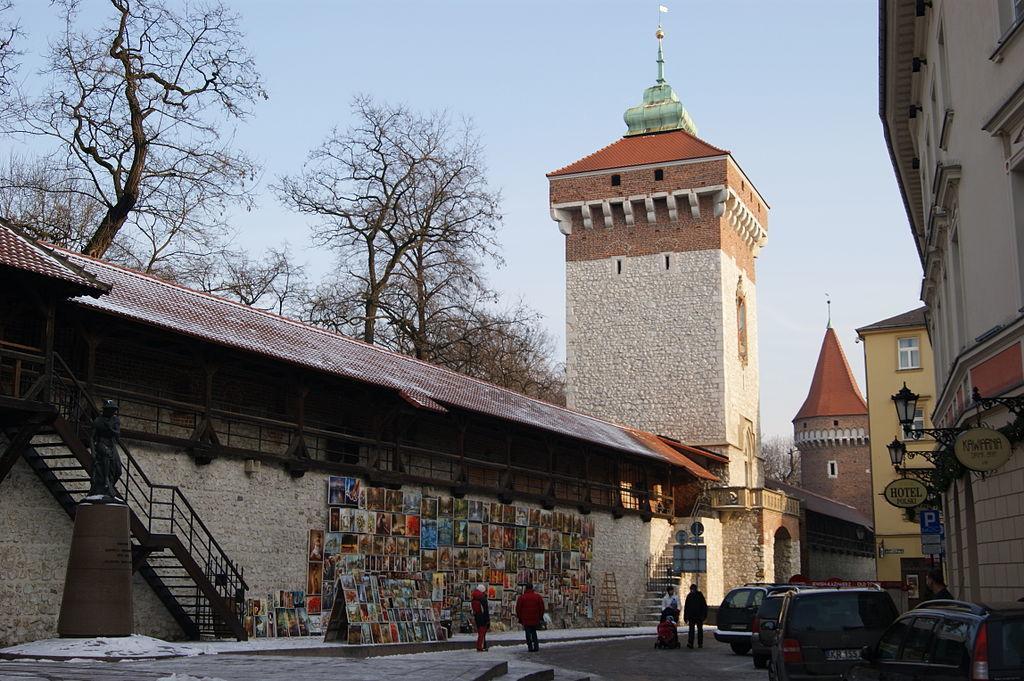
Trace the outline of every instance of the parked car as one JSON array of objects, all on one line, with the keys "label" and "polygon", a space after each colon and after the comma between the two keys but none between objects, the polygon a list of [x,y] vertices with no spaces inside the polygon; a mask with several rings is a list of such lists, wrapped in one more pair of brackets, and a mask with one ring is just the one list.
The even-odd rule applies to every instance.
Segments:
[{"label": "parked car", "polygon": [[763,669],[767,667],[771,657],[771,650],[776,638],[778,619],[782,608],[784,595],[789,591],[798,590],[798,586],[793,586],[785,590],[780,590],[770,593],[764,598],[753,619],[750,639],[753,662],[755,668]]},{"label": "parked car", "polygon": [[862,659],[862,649],[866,646],[874,646],[885,631],[898,615],[897,608],[888,593],[880,589],[859,588],[839,589],[810,589],[787,592],[784,597],[769,669],[769,677],[775,681],[799,681],[813,679],[817,681],[842,681],[845,673]]},{"label": "parked car", "polygon": [[863,661],[852,668],[847,677],[853,681],[911,681],[915,679],[934,681],[1024,680],[1024,602],[1001,605],[980,605],[959,601],[942,600],[926,602],[899,617],[885,632],[875,646],[868,646],[862,652]]},{"label": "parked car", "polygon": [[768,584],[748,584],[731,590],[726,595],[718,611],[716,620],[717,628],[714,634],[716,641],[730,644],[734,654],[743,655],[751,650],[751,635],[753,620],[766,595],[779,591],[792,590],[792,585]]}]

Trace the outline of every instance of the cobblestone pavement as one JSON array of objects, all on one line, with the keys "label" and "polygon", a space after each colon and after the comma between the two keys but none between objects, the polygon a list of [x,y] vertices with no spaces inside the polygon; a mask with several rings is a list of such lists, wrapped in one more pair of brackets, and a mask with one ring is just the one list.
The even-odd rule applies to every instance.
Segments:
[{"label": "cobblestone pavement", "polygon": [[688,681],[768,681],[767,671],[754,669],[750,655],[740,656],[734,655],[728,646],[717,642],[711,637],[706,638],[704,649],[689,650],[684,646],[676,650],[655,650],[654,645],[655,635],[646,638],[637,638],[588,644],[564,645],[545,645],[542,638],[540,653],[517,653],[516,657],[542,666],[563,668],[589,673],[591,681],[660,681],[664,679],[684,678]]},{"label": "cobblestone pavement", "polygon": [[475,679],[498,662],[507,661],[510,674],[495,681],[511,681],[543,669],[556,669],[555,681],[571,681],[589,676],[592,681],[640,681],[685,678],[689,681],[767,681],[767,673],[753,669],[750,656],[734,656],[728,647],[709,638],[702,649],[654,650],[654,635],[645,638],[614,639],[586,642],[559,643],[541,640],[541,652],[527,653],[525,645],[494,649],[484,654],[466,650],[360,659],[298,656],[210,655],[154,661],[118,662],[79,661],[65,662],[30,661],[0,662],[0,681],[255,681],[264,680],[307,681],[450,681]]}]

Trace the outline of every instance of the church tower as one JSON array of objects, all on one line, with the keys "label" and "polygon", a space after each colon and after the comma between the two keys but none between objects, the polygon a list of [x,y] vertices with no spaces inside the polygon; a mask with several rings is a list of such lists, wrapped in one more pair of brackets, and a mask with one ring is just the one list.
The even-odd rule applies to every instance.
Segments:
[{"label": "church tower", "polygon": [[873,517],[867,406],[851,370],[835,330],[828,324],[807,397],[793,420],[795,445],[801,453],[801,486],[806,490],[852,506],[869,518]]},{"label": "church tower", "polygon": [[551,215],[565,236],[567,316],[567,400],[570,408],[714,450],[729,457],[729,486],[762,486],[757,448],[759,436],[759,390],[755,258],[767,239],[768,205],[728,151],[698,138],[695,124],[664,76],[663,33],[658,27],[657,83],[645,90],[642,103],[625,111],[626,133],[620,140],[549,174]]}]

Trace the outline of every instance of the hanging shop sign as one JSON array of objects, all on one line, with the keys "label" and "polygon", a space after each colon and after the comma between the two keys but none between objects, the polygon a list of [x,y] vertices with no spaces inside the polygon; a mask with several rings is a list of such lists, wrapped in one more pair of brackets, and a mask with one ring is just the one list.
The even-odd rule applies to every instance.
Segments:
[{"label": "hanging shop sign", "polygon": [[1007,462],[1012,453],[1011,445],[1007,437],[998,431],[987,428],[974,428],[961,433],[956,440],[954,450],[956,458],[968,469],[981,472],[985,472],[995,470]]},{"label": "hanging shop sign", "polygon": [[928,491],[924,484],[917,480],[909,478],[902,478],[893,481],[887,485],[883,492],[886,501],[892,505],[901,508],[913,508],[923,503],[928,495]]}]

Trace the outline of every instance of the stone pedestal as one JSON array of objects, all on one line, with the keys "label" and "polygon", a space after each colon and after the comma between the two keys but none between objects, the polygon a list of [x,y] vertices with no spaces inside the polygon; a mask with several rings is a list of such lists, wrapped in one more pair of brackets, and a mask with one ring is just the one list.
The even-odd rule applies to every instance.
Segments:
[{"label": "stone pedestal", "polygon": [[59,636],[67,637],[130,636],[133,630],[132,571],[129,508],[120,504],[80,504],[77,509],[58,626]]}]

